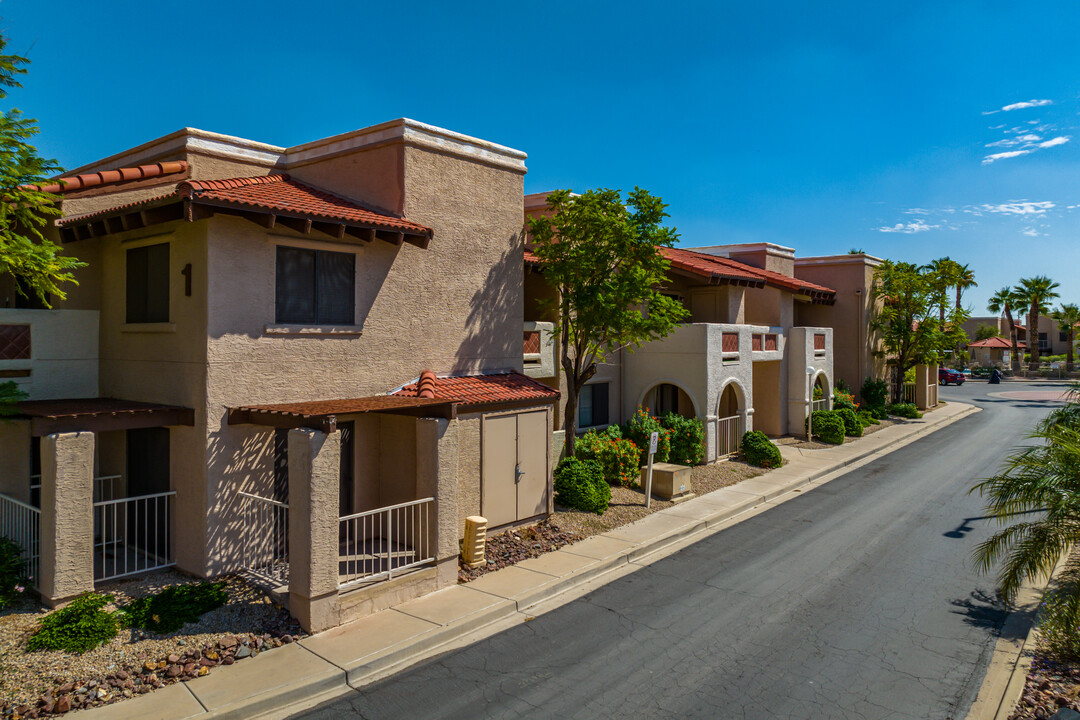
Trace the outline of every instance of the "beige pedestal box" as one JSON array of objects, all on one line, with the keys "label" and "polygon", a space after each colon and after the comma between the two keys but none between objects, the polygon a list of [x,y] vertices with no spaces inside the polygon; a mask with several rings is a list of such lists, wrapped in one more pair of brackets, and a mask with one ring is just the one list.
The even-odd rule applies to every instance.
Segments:
[{"label": "beige pedestal box", "polygon": [[[670,500],[691,494],[691,467],[667,463],[654,463],[653,468],[652,483],[651,490],[653,494],[664,499]],[[641,469],[640,482],[644,490],[647,481],[648,469],[646,465]]]}]

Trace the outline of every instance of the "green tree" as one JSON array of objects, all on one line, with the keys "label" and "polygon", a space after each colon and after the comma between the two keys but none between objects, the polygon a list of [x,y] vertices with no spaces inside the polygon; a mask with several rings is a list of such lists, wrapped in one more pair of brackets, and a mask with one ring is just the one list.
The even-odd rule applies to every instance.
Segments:
[{"label": "green tree", "polygon": [[962,306],[962,294],[964,290],[978,286],[973,272],[967,264],[961,265],[957,263],[953,279],[955,284],[955,307],[960,310]]},{"label": "green tree", "polygon": [[1080,321],[1080,308],[1075,304],[1063,304],[1050,315],[1056,322],[1061,332],[1066,334],[1067,342],[1066,370],[1071,373],[1074,368],[1074,347],[1076,326]]},{"label": "green tree", "polygon": [[1039,329],[1039,317],[1049,312],[1048,302],[1060,296],[1055,290],[1060,285],[1046,276],[1036,276],[1029,278],[1022,278],[1017,289],[1018,295],[1028,307],[1028,317],[1027,341],[1030,358],[1029,369],[1037,370],[1040,364]]},{"label": "green tree", "polygon": [[[1074,386],[1072,402],[1050,414],[1029,437],[1037,442],[1033,445],[1022,448],[1009,457],[1002,472],[972,488],[988,499],[986,511],[1002,525],[1012,523],[979,545],[974,552],[975,563],[985,572],[1001,562],[998,578],[1000,593],[1010,603],[1025,580],[1034,580],[1048,576],[1064,552],[1080,540],[1080,415]],[[1016,518],[1030,513],[1033,518],[1017,522]]]},{"label": "green tree", "polygon": [[939,261],[922,267],[910,263],[885,260],[875,271],[872,295],[874,301],[881,299],[880,308],[871,320],[870,327],[881,339],[882,349],[875,353],[880,357],[884,357],[891,370],[892,398],[902,398],[902,386],[905,373],[917,364],[943,361],[947,352],[966,342],[966,336],[960,326],[967,315],[965,311],[953,307],[946,291],[952,284],[945,284],[942,275],[950,272],[950,268]]},{"label": "green tree", "polygon": [[564,189],[548,195],[551,216],[528,219],[534,250],[542,263],[544,276],[558,294],[552,302],[557,314],[555,333],[561,348],[561,361],[568,387],[564,424],[567,456],[574,456],[578,401],[581,389],[597,370],[597,364],[619,349],[633,349],[649,341],[669,335],[688,313],[681,303],[660,293],[669,265],[660,248],[673,246],[678,237],[674,229],[660,225],[667,216],[663,201],[636,187],[624,201],[619,191],[602,189],[575,195]]},{"label": "green tree", "polygon": [[928,279],[933,290],[933,300],[938,309],[939,315],[939,322],[944,325],[948,308],[950,304],[948,296],[950,288],[958,283],[960,275],[960,265],[947,256],[935,260],[922,268]]},{"label": "green tree", "polygon": [[977,327],[975,335],[975,340],[978,341],[1001,336],[998,330],[995,326],[983,324]]},{"label": "green tree", "polygon": [[990,299],[988,306],[989,311],[996,314],[1004,313],[1010,329],[1011,353],[1011,367],[1014,372],[1019,371],[1021,362],[1018,346],[1018,337],[1016,325],[1013,315],[1013,309],[1021,310],[1023,303],[1014,288],[1006,286],[995,293]]}]

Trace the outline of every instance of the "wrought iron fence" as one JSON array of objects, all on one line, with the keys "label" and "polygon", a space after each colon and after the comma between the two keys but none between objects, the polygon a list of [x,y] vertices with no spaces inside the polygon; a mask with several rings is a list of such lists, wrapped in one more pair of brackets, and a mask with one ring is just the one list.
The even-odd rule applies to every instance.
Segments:
[{"label": "wrought iron fence", "polygon": [[170,533],[172,502],[175,491],[140,496],[93,502],[94,580],[101,581],[135,574],[174,565]]},{"label": "wrought iron fence", "polygon": [[717,456],[722,457],[737,453],[740,447],[743,434],[742,416],[736,415],[719,419],[717,423]]},{"label": "wrought iron fence", "polygon": [[249,572],[276,585],[288,584],[289,572],[289,507],[287,503],[240,491],[244,524],[244,546],[243,567]]},{"label": "wrought iron fence", "polygon": [[389,579],[396,573],[432,562],[435,558],[435,539],[433,535],[434,497],[418,500],[355,514],[340,518],[339,573],[339,587],[377,579]]}]

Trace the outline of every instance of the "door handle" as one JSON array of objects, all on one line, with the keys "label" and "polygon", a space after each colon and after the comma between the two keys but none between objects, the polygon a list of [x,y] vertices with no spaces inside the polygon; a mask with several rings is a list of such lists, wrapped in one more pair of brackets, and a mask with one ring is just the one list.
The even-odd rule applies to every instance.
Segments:
[{"label": "door handle", "polygon": [[515,465],[515,484],[520,483],[520,479],[525,473],[520,469],[520,465]]}]

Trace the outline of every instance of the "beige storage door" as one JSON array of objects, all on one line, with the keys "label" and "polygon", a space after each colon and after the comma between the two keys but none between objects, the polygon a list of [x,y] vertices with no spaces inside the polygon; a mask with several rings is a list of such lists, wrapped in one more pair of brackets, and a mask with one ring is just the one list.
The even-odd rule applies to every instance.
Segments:
[{"label": "beige storage door", "polygon": [[517,416],[510,415],[498,417],[484,417],[482,437],[482,514],[487,519],[489,528],[513,522],[517,519],[517,492],[515,479],[517,444]]},{"label": "beige storage door", "polygon": [[519,414],[517,418],[517,447],[518,465],[517,502],[517,518],[520,520],[544,513],[547,509],[547,422],[546,411]]}]

